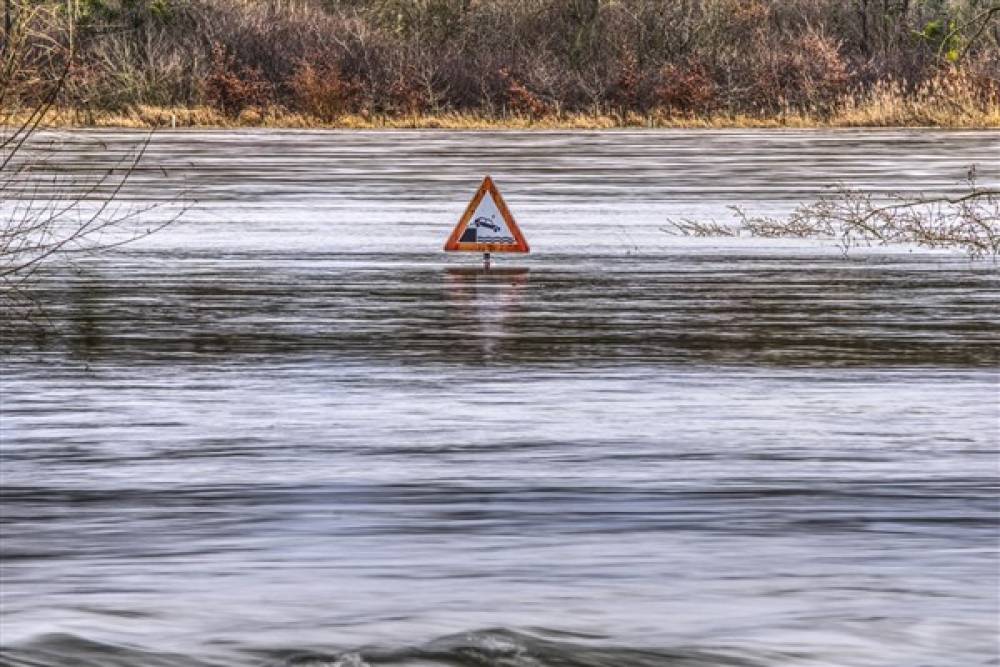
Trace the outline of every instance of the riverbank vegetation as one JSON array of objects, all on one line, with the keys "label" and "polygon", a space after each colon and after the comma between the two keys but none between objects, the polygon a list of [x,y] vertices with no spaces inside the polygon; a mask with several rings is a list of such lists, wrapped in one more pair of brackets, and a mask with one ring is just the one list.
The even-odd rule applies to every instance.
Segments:
[{"label": "riverbank vegetation", "polygon": [[42,107],[45,122],[60,125],[339,127],[546,127],[905,126],[1000,127],[1000,3],[974,0],[680,0],[249,0],[5,0],[4,45],[5,111],[11,123]]}]

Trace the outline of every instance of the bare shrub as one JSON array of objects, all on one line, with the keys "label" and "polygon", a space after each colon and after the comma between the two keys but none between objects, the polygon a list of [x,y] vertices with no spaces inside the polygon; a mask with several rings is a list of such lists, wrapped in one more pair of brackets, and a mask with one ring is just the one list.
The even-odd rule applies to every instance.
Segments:
[{"label": "bare shrub", "polygon": [[667,110],[688,113],[703,113],[712,110],[716,102],[716,87],[707,70],[701,63],[695,62],[682,65],[670,63],[663,66],[658,74],[659,82],[655,89],[656,105]]},{"label": "bare shrub", "polygon": [[[56,101],[72,71],[73,63],[72,52],[68,44],[65,22],[57,8],[17,2],[15,13],[17,17],[9,31],[5,30],[3,35],[2,66],[0,73],[0,109],[4,122],[16,115],[20,108],[30,109],[32,117],[44,114]],[[15,132],[15,138],[24,135]]]},{"label": "bare shrub", "polygon": [[616,78],[610,92],[611,103],[620,108],[620,113],[624,114],[627,110],[636,110],[641,107],[643,80],[643,73],[640,69],[637,56],[631,52],[626,52],[618,64]]},{"label": "bare shrub", "polygon": [[551,112],[551,107],[523,84],[506,68],[501,68],[498,73],[499,77],[504,81],[506,88],[506,98],[507,108],[516,114],[524,115],[532,117],[541,117]]},{"label": "bare shrub", "polygon": [[427,80],[421,82],[415,73],[402,73],[390,84],[390,96],[392,107],[407,114],[416,115],[424,112],[434,105],[434,101],[437,97],[434,93],[433,81]]},{"label": "bare shrub", "polygon": [[217,43],[213,45],[211,68],[204,82],[204,93],[208,102],[230,117],[237,117],[240,112],[249,107],[265,107],[273,101],[273,85],[265,79],[259,68],[252,68],[239,64],[234,56],[223,44]]},{"label": "bare shrub", "polygon": [[823,34],[810,30],[793,41],[778,59],[777,68],[781,82],[782,100],[786,106],[813,110],[825,113],[831,111],[836,101],[847,92],[850,78],[847,67],[839,52],[839,44]]},{"label": "bare shrub", "polygon": [[356,82],[345,80],[338,65],[325,63],[318,65],[303,59],[288,83],[292,94],[295,108],[329,122],[346,113],[356,110],[360,85]]}]

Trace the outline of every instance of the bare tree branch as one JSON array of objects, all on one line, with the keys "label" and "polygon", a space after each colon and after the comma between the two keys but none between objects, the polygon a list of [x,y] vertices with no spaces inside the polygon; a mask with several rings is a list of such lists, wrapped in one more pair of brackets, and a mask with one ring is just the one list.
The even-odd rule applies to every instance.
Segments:
[{"label": "bare tree branch", "polygon": [[962,250],[972,258],[997,258],[1000,254],[1000,190],[979,188],[976,183],[975,170],[971,169],[968,176],[968,192],[954,196],[925,196],[893,194],[878,201],[873,193],[841,187],[835,193],[798,207],[786,217],[752,216],[739,207],[731,207],[737,217],[734,225],[690,220],[668,221],[668,227],[660,228],[666,233],[690,236],[736,236],[746,232],[749,236],[769,238],[815,238],[836,240],[846,254],[852,247],[895,244],[914,244],[924,247]]},{"label": "bare tree branch", "polygon": [[[28,21],[38,15],[18,12],[19,21],[7,31],[0,85],[0,97],[5,103],[0,125],[13,128],[0,139],[0,240],[0,304],[6,307],[30,294],[28,283],[43,267],[84,254],[110,250],[147,237],[177,220],[189,206],[181,198],[145,203],[127,203],[122,200],[123,191],[145,157],[152,139],[151,133],[124,149],[110,165],[67,169],[77,143],[68,144],[40,133],[44,119],[63,91],[73,65],[75,50],[87,36],[74,29],[75,40],[66,46],[35,32]],[[56,73],[39,92],[33,77],[23,74],[27,62],[44,65]],[[156,209],[179,202],[181,206],[165,215],[149,216]],[[108,147],[98,140],[88,140],[105,151]],[[33,100],[20,109],[24,100]]]}]

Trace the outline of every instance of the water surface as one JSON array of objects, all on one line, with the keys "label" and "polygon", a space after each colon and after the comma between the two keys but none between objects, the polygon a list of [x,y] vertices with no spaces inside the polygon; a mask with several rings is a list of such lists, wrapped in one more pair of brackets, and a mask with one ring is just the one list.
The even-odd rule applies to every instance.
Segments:
[{"label": "water surface", "polygon": [[[729,217],[728,204],[778,214],[838,183],[888,191],[953,192],[973,163],[985,184],[999,182],[997,133],[917,131],[857,132],[342,133],[270,132],[159,133],[122,200],[191,206],[179,223],[138,245],[46,272],[33,290],[40,314],[30,323],[5,322],[0,434],[3,492],[1,615],[3,665],[478,665],[517,666],[790,665],[986,665],[998,662],[998,358],[1000,281],[995,264],[907,248],[858,250],[846,256],[826,242],[679,238],[663,231],[670,217]],[[485,275],[476,256],[445,256],[439,249],[484,173],[493,174],[533,247],[532,256],[503,258]],[[62,177],[84,174],[133,146],[139,134],[90,132],[59,135],[72,156],[50,167]]]}]

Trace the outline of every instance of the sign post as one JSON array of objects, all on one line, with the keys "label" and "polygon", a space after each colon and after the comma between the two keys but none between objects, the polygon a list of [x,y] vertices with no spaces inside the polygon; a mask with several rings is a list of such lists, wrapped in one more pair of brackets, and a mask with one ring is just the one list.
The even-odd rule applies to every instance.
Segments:
[{"label": "sign post", "polygon": [[530,253],[529,246],[492,179],[487,175],[443,247],[446,252],[483,252],[484,270],[490,270],[491,252]]}]

